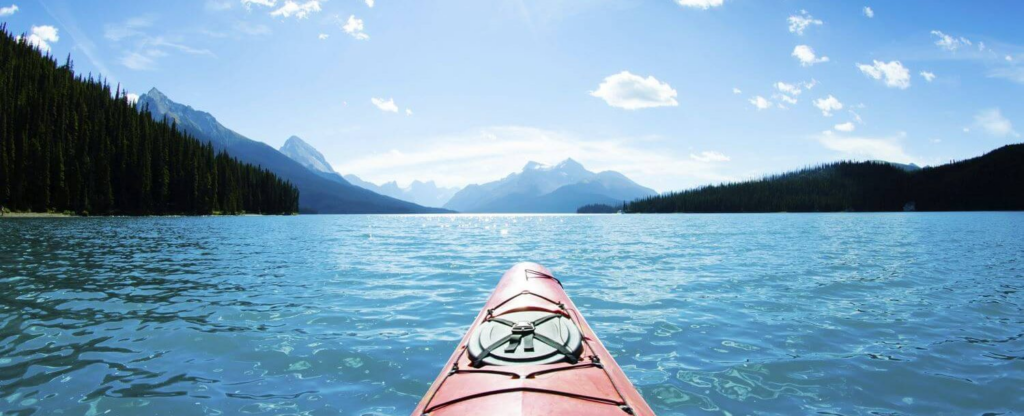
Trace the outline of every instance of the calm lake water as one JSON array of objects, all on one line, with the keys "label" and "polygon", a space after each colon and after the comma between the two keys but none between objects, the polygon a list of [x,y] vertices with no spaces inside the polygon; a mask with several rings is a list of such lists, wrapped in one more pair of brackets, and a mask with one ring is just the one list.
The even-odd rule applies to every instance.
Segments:
[{"label": "calm lake water", "polygon": [[988,415],[1024,413],[1024,213],[821,214],[610,216],[329,216],[201,218],[77,218],[0,220],[0,413],[4,415],[280,415],[407,415],[441,368],[505,269],[526,259],[551,267],[611,352],[659,415],[703,414]]}]

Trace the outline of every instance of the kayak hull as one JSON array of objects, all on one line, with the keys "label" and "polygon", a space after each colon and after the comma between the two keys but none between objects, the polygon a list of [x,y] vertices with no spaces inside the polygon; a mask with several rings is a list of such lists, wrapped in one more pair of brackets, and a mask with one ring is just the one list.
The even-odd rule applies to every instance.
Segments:
[{"label": "kayak hull", "polygon": [[[413,416],[490,415],[525,416],[556,415],[627,415],[646,416],[654,414],[606,349],[549,270],[536,263],[519,263],[507,271],[443,369],[412,414]],[[537,311],[562,315],[577,326],[583,338],[583,346],[577,363],[563,362],[551,364],[496,365],[475,365],[468,351],[468,344],[475,329],[489,320],[525,311]]]}]

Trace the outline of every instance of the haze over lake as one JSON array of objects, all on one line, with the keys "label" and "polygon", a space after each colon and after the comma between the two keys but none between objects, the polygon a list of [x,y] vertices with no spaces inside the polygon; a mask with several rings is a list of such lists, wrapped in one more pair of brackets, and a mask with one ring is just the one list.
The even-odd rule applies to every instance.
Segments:
[{"label": "haze over lake", "polygon": [[1024,294],[1024,213],[902,213],[898,214],[853,214],[526,216],[354,216],[4,219],[0,230],[0,413],[13,414],[215,415],[220,414],[405,415],[412,409],[470,324],[503,271],[516,262],[532,259],[552,269],[610,351],[658,414],[1002,414],[1024,409],[1020,391],[1024,370]]}]

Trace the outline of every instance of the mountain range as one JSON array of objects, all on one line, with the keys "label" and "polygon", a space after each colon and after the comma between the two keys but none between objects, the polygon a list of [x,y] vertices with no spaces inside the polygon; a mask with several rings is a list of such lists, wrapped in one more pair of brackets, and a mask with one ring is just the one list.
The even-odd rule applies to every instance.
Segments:
[{"label": "mountain range", "polygon": [[444,208],[462,212],[491,213],[574,213],[579,207],[590,204],[603,204],[619,206],[624,202],[657,195],[656,191],[639,185],[620,173],[612,171],[595,173],[586,169],[578,162],[570,158],[552,166],[530,161],[520,172],[511,174],[497,181],[481,184],[469,185],[457,193],[444,206]]},{"label": "mountain range", "polygon": [[442,207],[460,188],[451,188],[439,187],[432,181],[424,182],[416,180],[408,187],[401,187],[394,181],[379,185],[363,180],[356,176],[351,174],[343,176],[335,171],[320,152],[297,136],[291,136],[281,148],[280,152],[323,177],[336,182],[347,183],[372,191],[379,194],[428,207]]},{"label": "mountain range", "polygon": [[377,193],[412,202],[425,206],[432,207],[442,207],[462,188],[454,187],[443,187],[439,186],[433,181],[424,181],[414,180],[408,187],[400,187],[395,180],[379,185],[363,180],[357,176],[352,174],[348,174],[343,177],[354,185],[368,189]]},{"label": "mountain range", "polygon": [[624,202],[657,194],[654,190],[641,186],[619,173],[611,171],[596,173],[587,170],[575,160],[568,159],[552,167],[531,161],[521,171],[494,182],[468,186],[463,189],[441,187],[432,181],[414,181],[409,187],[400,187],[394,181],[379,185],[361,179],[354,175],[342,175],[335,171],[323,154],[297,136],[290,137],[279,150],[264,143],[250,139],[222,125],[210,114],[173,101],[155,88],[138,98],[137,109],[148,111],[155,120],[172,119],[179,129],[205,142],[210,142],[217,151],[224,151],[241,161],[264,167],[297,187],[300,193],[299,204],[302,213],[423,213],[456,211],[491,213],[571,213],[581,206],[589,204],[620,205]]},{"label": "mountain range", "polygon": [[[312,169],[264,143],[250,139],[229,129],[221,124],[210,114],[173,101],[154,87],[153,89],[139,97],[136,106],[142,111],[149,111],[155,120],[169,119],[174,121],[179,129],[204,142],[210,142],[217,151],[225,151],[231,156],[241,161],[261,166],[267,169],[296,186],[300,193],[299,200],[300,212],[307,213],[415,213],[446,212],[436,208],[430,208],[394,198],[378,194],[364,188],[352,185],[336,174],[337,178],[331,178],[322,171]],[[321,155],[313,149],[314,154],[329,168]]]}]

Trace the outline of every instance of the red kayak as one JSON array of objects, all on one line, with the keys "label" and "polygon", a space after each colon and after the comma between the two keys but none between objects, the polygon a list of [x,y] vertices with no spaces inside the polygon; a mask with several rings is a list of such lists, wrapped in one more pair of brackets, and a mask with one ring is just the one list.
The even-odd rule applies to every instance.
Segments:
[{"label": "red kayak", "polygon": [[499,416],[581,415],[652,416],[653,412],[602,344],[564,291],[561,284],[547,268],[533,263],[520,263],[508,270],[444,368],[413,412],[412,416],[478,415]]}]

